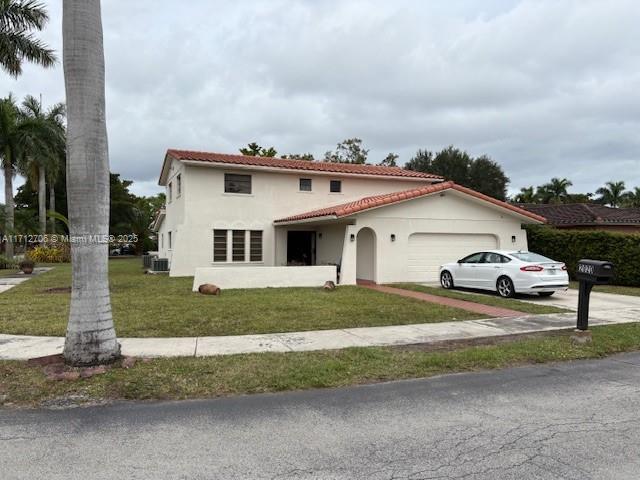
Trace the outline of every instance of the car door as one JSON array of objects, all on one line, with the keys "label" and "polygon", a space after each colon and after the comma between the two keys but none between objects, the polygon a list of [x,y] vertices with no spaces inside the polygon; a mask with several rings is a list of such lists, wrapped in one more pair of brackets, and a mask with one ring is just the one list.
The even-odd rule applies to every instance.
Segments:
[{"label": "car door", "polygon": [[484,256],[484,252],[478,252],[461,259],[458,263],[457,274],[454,279],[455,286],[474,288],[477,288],[478,280],[478,266]]},{"label": "car door", "polygon": [[494,290],[497,277],[499,272],[503,266],[502,255],[492,252],[487,252],[482,258],[480,263],[476,266],[476,288]]}]

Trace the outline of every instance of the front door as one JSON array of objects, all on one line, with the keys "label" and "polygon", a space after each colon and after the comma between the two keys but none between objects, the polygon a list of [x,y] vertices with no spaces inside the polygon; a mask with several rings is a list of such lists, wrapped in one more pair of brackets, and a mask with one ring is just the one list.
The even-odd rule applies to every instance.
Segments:
[{"label": "front door", "polygon": [[294,266],[298,266],[315,265],[315,245],[316,231],[287,231],[287,265]]}]

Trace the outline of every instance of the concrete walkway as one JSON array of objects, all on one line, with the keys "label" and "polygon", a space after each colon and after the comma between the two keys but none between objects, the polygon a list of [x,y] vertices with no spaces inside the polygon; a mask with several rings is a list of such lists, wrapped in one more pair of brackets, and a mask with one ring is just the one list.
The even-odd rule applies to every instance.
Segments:
[{"label": "concrete walkway", "polygon": [[[435,344],[446,341],[457,341],[569,329],[574,328],[576,323],[575,313],[547,315],[422,324],[284,333],[234,336],[167,338],[120,338],[123,354],[142,357],[210,356],[262,352],[280,352],[307,351],[374,346],[392,346],[418,344]],[[0,360],[20,360],[61,353],[64,341],[62,337],[42,337],[7,335],[0,335]],[[622,309],[592,315],[590,325],[600,325],[630,323],[640,321],[640,309]]]}]

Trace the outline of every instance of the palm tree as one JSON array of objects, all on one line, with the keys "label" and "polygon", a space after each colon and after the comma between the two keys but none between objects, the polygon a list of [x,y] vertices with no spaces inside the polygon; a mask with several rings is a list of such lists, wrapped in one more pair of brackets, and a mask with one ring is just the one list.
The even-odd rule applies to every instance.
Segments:
[{"label": "palm tree", "polygon": [[602,187],[595,191],[600,197],[596,201],[605,205],[608,205],[614,208],[618,208],[621,204],[625,197],[625,182],[623,181],[613,182],[609,181]]},{"label": "palm tree", "polygon": [[46,187],[47,177],[51,178],[56,176],[48,173],[59,170],[60,155],[64,150],[65,134],[63,121],[64,113],[64,105],[60,103],[55,105],[45,112],[42,107],[41,101],[32,96],[27,96],[24,101],[20,110],[22,133],[21,138],[22,152],[19,164],[20,173],[29,178],[32,185],[37,185],[39,213],[39,233],[43,235],[46,233]]},{"label": "palm tree", "polygon": [[537,194],[533,186],[525,187],[521,188],[519,193],[513,199],[515,203],[522,203],[524,204],[537,203],[538,199],[539,199]]},{"label": "palm tree", "polygon": [[13,77],[18,77],[22,72],[22,62],[26,60],[40,65],[44,67],[52,67],[56,62],[56,58],[52,50],[30,32],[34,30],[41,31],[49,19],[47,12],[43,4],[35,0],[0,0],[0,66]]},{"label": "palm tree", "polygon": [[[4,231],[5,234],[14,234],[15,212],[15,208],[13,194],[13,178],[15,174],[15,169],[19,152],[19,137],[20,133],[19,122],[19,112],[13,96],[8,97],[0,100],[0,155],[4,177],[5,202]],[[14,253],[13,241],[7,241],[5,253],[8,258],[12,258]]]},{"label": "palm tree", "polygon": [[566,199],[568,195],[568,188],[573,185],[571,181],[565,178],[561,178],[553,177],[550,182],[539,187],[538,188],[538,194],[544,203],[563,203]]},{"label": "palm tree", "polygon": [[72,288],[69,320],[63,353],[66,361],[74,365],[91,365],[111,362],[120,357],[120,346],[117,340],[112,317],[108,273],[108,241],[102,241],[102,237],[108,238],[110,181],[105,114],[105,81],[103,41],[100,0],[63,0],[63,59],[68,115],[67,158],[67,189],[70,236],[77,240],[71,243],[72,271]]},{"label": "palm tree", "polygon": [[624,201],[624,206],[631,208],[640,208],[640,187],[635,187],[635,189],[626,193]]}]

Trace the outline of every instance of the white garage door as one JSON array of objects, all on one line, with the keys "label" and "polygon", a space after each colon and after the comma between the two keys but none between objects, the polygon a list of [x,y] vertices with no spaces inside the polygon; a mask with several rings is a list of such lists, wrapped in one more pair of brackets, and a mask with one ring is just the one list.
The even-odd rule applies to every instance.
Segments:
[{"label": "white garage door", "polygon": [[497,249],[497,239],[494,235],[482,234],[448,234],[426,233],[416,233],[409,236],[408,265],[409,281],[420,282],[438,281],[438,272],[440,265],[455,261],[477,251]]}]

